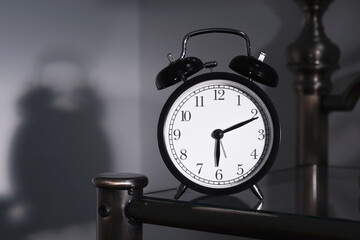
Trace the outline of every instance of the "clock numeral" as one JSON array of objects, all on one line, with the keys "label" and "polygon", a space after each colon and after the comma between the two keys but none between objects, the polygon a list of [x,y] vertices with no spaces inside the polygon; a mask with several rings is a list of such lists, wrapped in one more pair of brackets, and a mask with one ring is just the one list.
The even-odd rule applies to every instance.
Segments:
[{"label": "clock numeral", "polygon": [[180,152],[180,157],[178,157],[182,160],[186,160],[187,158],[187,150],[185,149],[181,149]]},{"label": "clock numeral", "polygon": [[252,109],[251,112],[253,115],[254,113],[253,118],[256,117],[257,113],[258,115],[258,109]]},{"label": "clock numeral", "polygon": [[198,174],[200,174],[203,166],[203,163],[198,163],[197,162],[196,167],[199,167]]},{"label": "clock numeral", "polygon": [[204,107],[204,97],[202,96],[196,96],[195,98],[196,102],[195,107]]},{"label": "clock numeral", "polygon": [[181,131],[179,129],[175,129],[173,132],[174,138],[174,140],[179,140],[181,136]]},{"label": "clock numeral", "polygon": [[237,175],[242,175],[244,173],[244,169],[242,168],[243,164],[238,164],[237,167]]},{"label": "clock numeral", "polygon": [[224,97],[225,91],[222,89],[218,89],[220,90],[214,90],[215,94],[214,100],[225,100]]},{"label": "clock numeral", "polygon": [[256,149],[253,150],[255,151],[251,151],[253,152],[249,155],[253,157],[253,159],[257,159],[258,155],[256,152]]},{"label": "clock numeral", "polygon": [[241,95],[237,95],[237,106],[241,106]]},{"label": "clock numeral", "polygon": [[264,129],[259,129],[261,130],[258,130],[259,135],[258,140],[264,140],[265,138],[265,133]]},{"label": "clock numeral", "polygon": [[222,171],[222,169],[218,169],[215,174],[216,179],[218,180],[222,180],[223,176]]},{"label": "clock numeral", "polygon": [[189,111],[181,111],[181,121],[185,121],[187,122],[191,120],[191,112]]}]

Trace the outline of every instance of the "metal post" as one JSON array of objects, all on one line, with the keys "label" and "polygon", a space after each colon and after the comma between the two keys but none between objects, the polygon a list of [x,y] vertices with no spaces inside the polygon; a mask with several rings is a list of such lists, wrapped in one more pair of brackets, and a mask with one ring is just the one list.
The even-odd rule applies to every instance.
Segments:
[{"label": "metal post", "polygon": [[126,215],[125,210],[128,204],[134,199],[141,197],[143,193],[143,188],[148,184],[148,180],[146,176],[137,174],[102,174],[93,178],[93,183],[97,188],[97,240],[142,240],[142,223],[139,223],[130,219]]},{"label": "metal post", "polygon": [[296,207],[299,213],[304,214],[316,216],[320,216],[325,217],[329,215],[329,211],[328,206],[329,206],[328,197],[329,192],[328,187],[328,168],[323,166],[314,165],[308,167],[298,168],[296,172]]},{"label": "metal post", "polygon": [[338,62],[340,55],[340,49],[326,36],[322,22],[322,17],[328,6],[333,0],[296,0],[296,1],[305,14],[305,23],[301,33],[295,42],[288,47],[287,51],[289,68],[295,73],[296,77],[295,87],[297,96],[297,165],[327,165],[328,161],[328,111],[323,108],[323,101],[330,93],[332,87],[331,78],[332,73],[338,68]]}]

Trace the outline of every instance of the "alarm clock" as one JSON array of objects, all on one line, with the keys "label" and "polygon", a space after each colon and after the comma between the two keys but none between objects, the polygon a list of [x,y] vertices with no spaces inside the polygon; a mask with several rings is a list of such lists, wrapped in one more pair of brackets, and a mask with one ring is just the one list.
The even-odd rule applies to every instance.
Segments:
[{"label": "alarm clock", "polygon": [[[169,170],[181,183],[174,197],[178,200],[188,187],[199,192],[212,195],[231,194],[250,188],[261,201],[264,197],[257,183],[269,170],[273,164],[278,151],[280,140],[280,124],[275,108],[268,96],[256,83],[260,83],[272,87],[276,87],[278,83],[278,76],[275,70],[263,62],[265,54],[261,53],[258,59],[252,55],[249,37],[242,31],[224,28],[209,28],[191,32],[186,35],[183,40],[181,57],[175,61],[169,53],[170,64],[157,74],[156,85],[160,90],[180,82],[183,83],[170,95],[161,112],[158,124],[158,144],[161,155],[165,164]],[[242,37],[246,44],[247,55],[237,56],[230,62],[229,67],[236,73],[224,72],[210,72],[191,77],[204,68],[212,69],[218,65],[216,61],[203,63],[198,57],[186,57],[186,49],[188,40],[194,36],[209,33],[219,33],[232,34]]]}]

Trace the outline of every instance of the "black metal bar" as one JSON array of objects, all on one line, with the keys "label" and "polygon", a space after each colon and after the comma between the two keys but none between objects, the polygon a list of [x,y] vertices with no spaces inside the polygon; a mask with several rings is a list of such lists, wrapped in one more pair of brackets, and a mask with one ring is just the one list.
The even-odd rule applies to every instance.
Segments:
[{"label": "black metal bar", "polygon": [[93,178],[93,183],[97,188],[97,240],[142,240],[142,224],[138,222],[132,221],[126,217],[124,210],[129,202],[142,196],[143,192],[143,188],[147,185],[148,179],[144,175],[132,174],[103,174]]},{"label": "black metal bar", "polygon": [[231,209],[192,204],[184,202],[143,197],[145,198],[133,200],[126,208],[126,215],[131,218],[139,222],[166,226],[196,230],[225,234],[263,239],[322,239],[331,240],[340,239],[344,240],[358,239],[360,234],[360,230],[357,223],[349,221],[338,221],[298,215],[282,214],[260,211],[251,211]]}]

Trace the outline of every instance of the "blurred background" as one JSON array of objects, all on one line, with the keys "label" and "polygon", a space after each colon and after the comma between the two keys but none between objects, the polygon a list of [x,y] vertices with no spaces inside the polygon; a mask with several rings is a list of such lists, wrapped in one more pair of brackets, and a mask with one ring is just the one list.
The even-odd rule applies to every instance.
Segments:
[{"label": "blurred background", "polygon": [[[158,150],[156,137],[158,116],[164,103],[178,85],[159,91],[155,88],[155,78],[158,72],[168,65],[167,54],[171,52],[177,59],[181,50],[181,41],[185,34],[194,30],[211,27],[223,27],[243,30],[249,35],[255,56],[264,51],[267,55],[265,61],[278,71],[280,79],[279,88],[263,88],[272,99],[277,109],[282,125],[282,142],[278,157],[272,170],[288,168],[295,165],[295,94],[293,89],[294,77],[286,66],[286,47],[298,37],[304,18],[295,2],[284,0],[235,0],[219,1],[211,0],[183,1],[87,0],[35,0],[31,1],[11,0],[1,0],[0,5],[0,103],[1,114],[0,135],[0,231],[1,239],[51,240],[60,239],[95,239],[95,189],[91,183],[91,178],[101,172],[133,172],[146,174],[151,180],[146,192],[178,186],[163,163]],[[324,17],[325,32],[341,49],[340,69],[333,76],[334,80],[360,70],[360,33],[358,29],[360,1],[346,0],[332,3]],[[329,164],[359,168],[360,107],[358,103],[351,113],[333,113],[330,118]],[[193,38],[188,45],[188,56],[196,56],[205,61],[218,60],[217,71],[230,71],[228,64],[233,57],[246,53],[243,41],[237,37],[215,34]],[[144,225],[144,239],[184,239],[240,239],[235,237]],[[334,90],[340,92],[345,84],[336,82]]]}]

